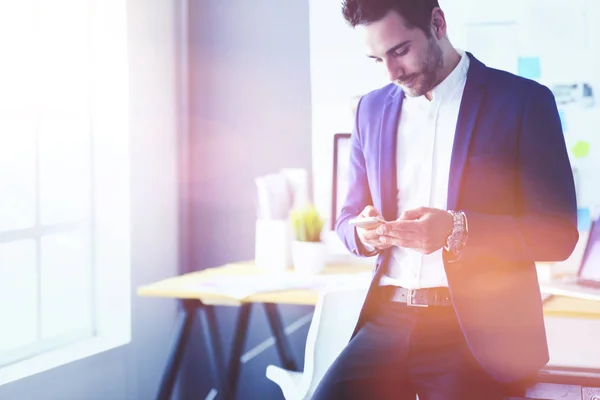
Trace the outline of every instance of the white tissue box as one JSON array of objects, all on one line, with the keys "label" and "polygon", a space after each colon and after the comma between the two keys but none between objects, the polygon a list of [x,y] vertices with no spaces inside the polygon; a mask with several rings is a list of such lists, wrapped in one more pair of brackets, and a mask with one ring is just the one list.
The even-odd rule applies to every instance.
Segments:
[{"label": "white tissue box", "polygon": [[255,249],[255,264],[259,267],[272,272],[281,272],[290,268],[292,264],[291,253],[291,228],[289,220],[271,220],[257,219],[256,224]]}]

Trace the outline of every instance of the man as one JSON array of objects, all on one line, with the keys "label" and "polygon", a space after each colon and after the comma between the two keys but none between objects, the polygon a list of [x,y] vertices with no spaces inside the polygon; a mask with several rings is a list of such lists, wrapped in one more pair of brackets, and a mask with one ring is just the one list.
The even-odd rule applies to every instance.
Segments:
[{"label": "man", "polygon": [[[384,68],[393,83],[364,96],[358,105],[352,141],[349,194],[335,228],[349,250],[359,256],[378,255],[374,277],[353,338],[329,370],[316,391],[313,399],[412,399],[429,400],[502,399],[510,384],[532,375],[549,360],[535,262],[565,260],[572,252],[578,239],[574,183],[555,101],[550,90],[536,82],[485,66],[471,54],[454,49],[448,38],[445,17],[436,0],[345,0],[342,13],[351,26],[363,31],[368,56]],[[356,228],[349,220],[373,215],[387,222],[370,229]]]}]

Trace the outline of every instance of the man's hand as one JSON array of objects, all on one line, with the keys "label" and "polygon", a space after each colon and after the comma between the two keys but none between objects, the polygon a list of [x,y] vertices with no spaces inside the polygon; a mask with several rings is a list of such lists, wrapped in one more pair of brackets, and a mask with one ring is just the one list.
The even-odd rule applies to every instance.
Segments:
[{"label": "man's hand", "polygon": [[[392,246],[392,244],[384,243],[380,242],[380,235],[376,231],[377,228],[367,229],[357,227],[357,234],[362,242],[362,243],[372,247],[376,249],[381,250],[388,248]],[[371,206],[367,206],[359,215],[358,218],[375,217],[381,218],[383,221],[383,217],[379,211],[375,207]]]},{"label": "man's hand", "polygon": [[451,233],[453,228],[453,218],[451,214],[444,210],[422,207],[417,209],[405,211],[398,220],[391,222],[384,223],[377,228],[375,234],[380,235],[379,240],[381,243],[413,249],[423,254],[430,254],[442,248],[446,245],[446,240]]}]

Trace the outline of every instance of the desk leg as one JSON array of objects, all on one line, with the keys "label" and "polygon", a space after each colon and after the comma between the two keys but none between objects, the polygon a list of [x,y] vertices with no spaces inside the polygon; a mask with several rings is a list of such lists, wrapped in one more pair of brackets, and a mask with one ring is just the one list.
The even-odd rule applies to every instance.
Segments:
[{"label": "desk leg", "polygon": [[205,304],[198,300],[182,300],[183,310],[180,316],[176,328],[176,336],[163,375],[156,400],[170,400],[184,352],[188,342],[195,314],[199,309],[202,320],[202,327],[206,350],[220,399],[233,399],[236,391],[240,367],[240,360],[247,335],[251,307],[251,303],[242,304],[236,320],[234,338],[231,355],[231,359],[227,370],[223,362],[223,356],[221,344],[218,335],[218,331],[213,307]]},{"label": "desk leg", "polygon": [[169,357],[161,381],[157,398],[159,400],[170,400],[178,372],[190,334],[195,314],[198,308],[203,304],[196,300],[183,300],[183,310],[180,314],[175,333],[175,339],[171,348]]},{"label": "desk leg", "polygon": [[272,332],[274,336],[278,353],[284,368],[293,371],[298,371],[292,352],[290,343],[284,330],[282,320],[277,308],[277,305],[273,303],[264,303],[266,313]]},{"label": "desk leg", "polygon": [[244,348],[245,340],[247,336],[248,329],[252,303],[243,303],[240,307],[236,321],[234,333],[234,338],[231,353],[231,357],[228,366],[229,369],[228,380],[232,397],[235,397],[240,369],[240,361]]},{"label": "desk leg", "polygon": [[213,378],[217,386],[219,398],[226,399],[232,398],[229,389],[227,379],[226,368],[223,361],[223,354],[221,344],[218,335],[218,330],[213,306],[205,305],[201,311],[203,336],[205,341],[206,352],[209,358],[210,365],[213,373]]}]

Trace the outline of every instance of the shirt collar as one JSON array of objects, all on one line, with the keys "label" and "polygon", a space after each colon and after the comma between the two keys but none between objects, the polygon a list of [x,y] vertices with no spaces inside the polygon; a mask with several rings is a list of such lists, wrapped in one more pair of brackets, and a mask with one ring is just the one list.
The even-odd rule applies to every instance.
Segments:
[{"label": "shirt collar", "polygon": [[433,90],[433,100],[435,101],[439,99],[442,100],[452,94],[452,92],[466,81],[468,71],[470,62],[468,55],[463,50],[457,50],[461,58],[459,62],[452,72],[441,82]]},{"label": "shirt collar", "polygon": [[[448,76],[433,89],[432,94],[432,102],[440,102],[447,98],[459,87],[465,83],[470,63],[470,60],[467,54],[462,50],[457,49],[457,51],[461,57],[460,61]],[[430,103],[424,95],[416,98],[411,98],[407,95],[408,102],[416,100],[416,103]]]}]

